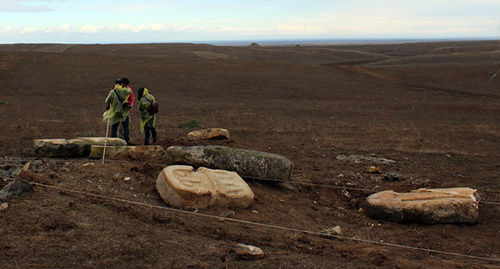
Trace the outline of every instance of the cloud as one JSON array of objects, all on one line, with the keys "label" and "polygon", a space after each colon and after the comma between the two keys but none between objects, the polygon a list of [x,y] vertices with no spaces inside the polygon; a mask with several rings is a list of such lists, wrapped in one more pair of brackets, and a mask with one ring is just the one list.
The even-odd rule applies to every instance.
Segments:
[{"label": "cloud", "polygon": [[[106,29],[106,27],[98,26],[89,25],[85,25],[81,27],[76,31],[79,32],[84,33],[88,33],[95,34],[100,32],[101,30]],[[68,27],[70,26],[66,27],[66,31],[67,30],[71,29]]]},{"label": "cloud", "polygon": [[37,28],[31,27],[24,27],[24,29],[23,27],[19,33],[22,34],[28,34],[33,32],[37,32],[38,30]]},{"label": "cloud", "polygon": [[[0,3],[0,11],[3,11],[13,13],[33,13],[48,12],[53,11],[49,4],[55,1],[51,0],[42,1],[30,0],[24,0],[20,1],[16,0],[2,0]],[[31,4],[34,2],[43,4]],[[61,0],[59,1],[65,1]]]},{"label": "cloud", "polygon": [[64,24],[57,27],[47,27],[43,28],[31,27],[14,28],[10,27],[0,27],[0,33],[18,34],[21,35],[29,33],[47,33],[60,34],[73,33],[96,34],[106,34],[141,33],[160,33],[183,32],[210,31],[217,30],[217,28],[186,26],[176,24],[170,25],[165,25],[157,23],[149,25],[131,25],[122,23],[117,26],[98,26],[94,25],[72,26],[68,24]]}]

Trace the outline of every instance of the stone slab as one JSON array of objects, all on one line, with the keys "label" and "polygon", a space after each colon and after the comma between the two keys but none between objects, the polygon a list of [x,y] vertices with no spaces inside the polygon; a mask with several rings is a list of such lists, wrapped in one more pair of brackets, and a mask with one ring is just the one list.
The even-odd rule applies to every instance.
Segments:
[{"label": "stone slab", "polygon": [[230,139],[230,135],[228,130],[220,128],[211,128],[207,129],[197,130],[191,132],[187,134],[188,140],[194,141],[192,140],[199,140],[220,139]]},{"label": "stone slab", "polygon": [[125,140],[120,138],[113,138],[107,137],[109,138],[103,137],[78,137],[77,139],[83,140],[89,142],[93,145],[99,145],[104,146],[105,144],[108,146],[127,146],[127,144]]},{"label": "stone slab", "polygon": [[90,149],[91,143],[78,139],[39,139],[34,141],[34,147],[35,153],[38,157],[42,158],[46,157],[51,158],[69,158],[84,157],[88,156]]},{"label": "stone slab", "polygon": [[222,146],[196,146],[190,147],[172,146],[166,149],[166,155],[172,161],[178,164],[184,164],[191,165],[195,167],[204,167],[237,172],[240,176],[245,177],[261,179],[278,180],[287,181],[291,179],[293,164],[289,159],[281,155],[270,153],[251,150],[233,148]]},{"label": "stone slab", "polygon": [[246,208],[252,204],[254,198],[254,194],[246,182],[235,172],[219,170],[215,170],[201,167],[196,170],[191,166],[185,165],[172,165],[164,168],[158,176],[156,184],[156,189],[165,202],[177,207],[188,208],[206,208],[212,206],[222,206]]},{"label": "stone slab", "polygon": [[[142,153],[151,156],[159,157],[163,156],[165,151],[164,148],[158,145],[149,145],[147,146],[106,146],[106,157],[110,157],[120,153],[125,153],[129,152],[134,153]],[[99,159],[103,157],[104,151],[104,146],[96,145],[92,145],[90,151],[89,158],[94,159]]]},{"label": "stone slab", "polygon": [[[34,140],[34,147],[35,153],[38,157],[59,158],[69,158],[88,157],[90,153],[92,145],[96,144],[100,144],[104,145],[105,137],[79,137],[81,138],[69,139],[40,139]],[[107,138],[107,145],[113,146],[126,145],[126,143],[123,139],[117,138]]]},{"label": "stone slab", "polygon": [[399,193],[391,190],[376,193],[369,196],[366,201],[365,209],[368,216],[395,222],[410,222],[414,221],[432,224],[441,223],[460,223],[473,224],[478,221],[479,213],[479,206],[477,190],[469,188],[453,188],[431,189],[424,188],[405,193]]}]

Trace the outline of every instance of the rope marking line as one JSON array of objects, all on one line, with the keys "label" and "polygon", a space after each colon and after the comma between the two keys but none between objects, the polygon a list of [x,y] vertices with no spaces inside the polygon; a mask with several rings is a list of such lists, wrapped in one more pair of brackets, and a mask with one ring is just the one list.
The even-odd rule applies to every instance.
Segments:
[{"label": "rope marking line", "polygon": [[489,258],[458,253],[409,246],[393,243],[382,242],[338,235],[329,235],[325,233],[311,231],[268,224],[237,219],[212,215],[196,212],[194,212],[178,209],[162,206],[148,204],[124,199],[89,193],[81,191],[72,190],[40,183],[30,182],[32,184],[48,188],[74,193],[105,199],[142,206],[160,209],[175,212],[216,219],[221,220],[225,220],[234,222],[269,228],[278,229],[309,234],[332,237],[340,239],[362,242],[372,244],[376,244],[384,246],[397,247],[406,249],[423,251],[428,253],[432,253],[448,255],[495,262],[500,262],[500,259],[494,258]]},{"label": "rope marking line", "polygon": [[[266,179],[264,180],[271,181],[272,181],[280,183],[288,183],[300,185],[312,186],[323,187],[341,189],[351,190],[358,191],[363,191],[373,193],[384,191],[384,190],[377,191],[375,190],[366,189],[350,187],[330,185],[313,183],[297,182],[289,181],[278,180]],[[481,204],[500,205],[500,202],[482,201],[480,199],[479,203]],[[265,179],[259,178],[250,178],[252,179],[263,180]],[[16,180],[13,178],[7,178],[9,177],[3,179]],[[41,184],[39,183],[29,182],[35,184]]]}]

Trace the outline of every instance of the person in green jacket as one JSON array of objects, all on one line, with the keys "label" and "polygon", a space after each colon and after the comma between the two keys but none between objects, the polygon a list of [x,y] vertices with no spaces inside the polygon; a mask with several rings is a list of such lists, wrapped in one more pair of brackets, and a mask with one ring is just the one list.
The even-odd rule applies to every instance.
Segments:
[{"label": "person in green jacket", "polygon": [[145,141],[144,145],[149,145],[150,134],[152,137],[152,143],[154,144],[157,139],[157,133],[155,127],[156,118],[156,114],[150,115],[150,107],[152,102],[155,102],[155,97],[149,93],[149,91],[145,88],[141,88],[138,90],[139,108],[140,113],[141,117],[140,129],[141,133],[145,133]]},{"label": "person in green jacket", "polygon": [[131,107],[127,100],[131,94],[130,88],[121,86],[121,81],[117,81],[117,82],[113,89],[109,93],[105,101],[109,108],[103,113],[103,122],[109,122],[112,126],[111,137],[117,137],[117,133],[120,122],[121,122],[124,130],[124,138],[128,145],[130,144],[129,123],[129,115]]}]

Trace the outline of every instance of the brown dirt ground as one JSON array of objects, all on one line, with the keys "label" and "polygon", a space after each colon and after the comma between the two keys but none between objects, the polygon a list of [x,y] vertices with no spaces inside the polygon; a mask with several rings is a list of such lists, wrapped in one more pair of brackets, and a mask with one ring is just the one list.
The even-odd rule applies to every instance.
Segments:
[{"label": "brown dirt ground", "polygon": [[[10,208],[0,212],[0,258],[3,268],[55,267],[104,268],[367,268],[374,267],[407,268],[499,268],[500,186],[500,41],[478,42],[441,42],[397,44],[324,46],[231,47],[188,44],[91,45],[31,44],[0,45],[0,153],[4,170],[14,171],[12,160],[21,164],[31,161],[30,172],[2,177],[1,188],[15,176],[48,186],[36,185],[33,193],[8,202]],[[160,103],[157,125],[160,146],[213,144],[276,153],[288,157],[295,164],[291,182],[277,185],[246,178],[255,195],[255,202],[249,209],[219,208],[199,209],[196,214],[170,210],[154,189],[156,178],[163,167],[173,164],[166,159],[124,155],[106,161],[83,159],[37,159],[33,150],[33,140],[44,138],[74,138],[80,136],[105,136],[106,128],[101,116],[105,109],[104,99],[116,78],[128,76],[135,92],[141,87],[147,87]],[[363,202],[369,194],[383,190],[408,191],[422,187],[461,187],[477,188],[482,200],[479,221],[476,225],[447,224],[395,223],[368,218],[363,211]],[[197,119],[207,128],[218,127],[230,130],[231,140],[189,142],[185,136],[194,129],[177,127],[189,119]],[[262,248],[267,255],[262,259],[246,260],[238,257],[233,250],[238,242]],[[336,159],[339,154],[383,157],[397,162],[382,165],[371,161],[352,162]],[[385,181],[382,174],[365,173],[371,165],[401,175],[400,181]],[[296,230],[318,232],[340,224],[345,238],[328,237]],[[142,144],[138,112],[132,111],[132,143]],[[234,219],[273,225],[277,228],[213,218],[234,210]],[[372,242],[394,243],[419,249],[377,244]],[[466,255],[443,254],[421,250],[428,249]]]}]

